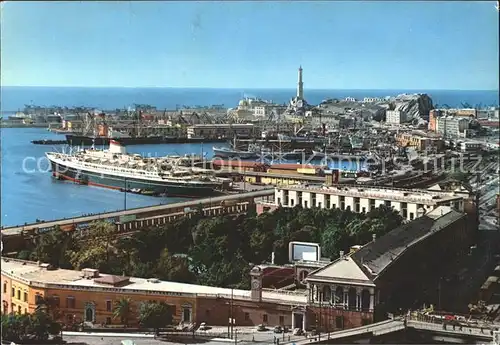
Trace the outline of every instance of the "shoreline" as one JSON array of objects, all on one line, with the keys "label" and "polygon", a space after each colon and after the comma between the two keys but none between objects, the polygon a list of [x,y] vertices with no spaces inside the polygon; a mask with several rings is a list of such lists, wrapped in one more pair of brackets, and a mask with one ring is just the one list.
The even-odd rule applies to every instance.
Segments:
[{"label": "shoreline", "polygon": [[0,123],[0,128],[49,128],[49,124],[19,124],[3,123],[4,122]]}]

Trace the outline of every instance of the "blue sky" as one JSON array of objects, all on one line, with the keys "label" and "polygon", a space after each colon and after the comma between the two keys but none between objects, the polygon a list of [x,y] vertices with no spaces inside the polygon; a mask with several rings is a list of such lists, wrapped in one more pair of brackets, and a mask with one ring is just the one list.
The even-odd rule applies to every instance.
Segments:
[{"label": "blue sky", "polygon": [[211,87],[216,88],[295,88],[298,66],[303,65],[305,88],[324,89],[498,89],[498,13],[495,9],[496,2],[411,2],[318,2],[115,2],[2,2],[1,85],[39,86]]}]

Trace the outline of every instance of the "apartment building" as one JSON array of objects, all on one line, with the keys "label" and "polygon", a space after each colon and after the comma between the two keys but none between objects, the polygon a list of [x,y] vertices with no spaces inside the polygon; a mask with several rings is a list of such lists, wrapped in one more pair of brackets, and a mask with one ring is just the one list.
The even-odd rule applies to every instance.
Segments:
[{"label": "apartment building", "polygon": [[467,136],[467,132],[469,127],[469,119],[463,117],[444,116],[436,118],[436,132],[442,135],[443,137],[452,138],[462,137],[463,138]]},{"label": "apartment building", "polygon": [[386,123],[393,124],[401,124],[405,122],[406,122],[406,115],[404,112],[397,110],[386,110]]},{"label": "apartment building", "polygon": [[440,138],[436,138],[424,137],[416,134],[410,133],[398,133],[395,138],[398,145],[402,147],[411,147],[418,151],[425,151],[430,150],[441,151],[444,147],[444,141]]}]

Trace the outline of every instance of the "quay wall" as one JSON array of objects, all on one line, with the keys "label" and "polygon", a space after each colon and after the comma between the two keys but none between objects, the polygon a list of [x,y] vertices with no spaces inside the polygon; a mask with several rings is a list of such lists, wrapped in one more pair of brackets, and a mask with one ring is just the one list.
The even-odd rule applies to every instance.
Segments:
[{"label": "quay wall", "polygon": [[263,190],[195,200],[167,205],[154,206],[121,211],[104,213],[96,215],[29,224],[22,226],[6,228],[1,231],[4,252],[12,252],[24,247],[26,238],[32,237],[53,230],[58,226],[64,231],[85,231],[93,221],[106,221],[115,224],[119,232],[133,232],[145,227],[162,225],[183,217],[190,217],[201,209],[205,216],[242,213],[246,212],[254,205],[256,200],[274,199],[274,188]]}]

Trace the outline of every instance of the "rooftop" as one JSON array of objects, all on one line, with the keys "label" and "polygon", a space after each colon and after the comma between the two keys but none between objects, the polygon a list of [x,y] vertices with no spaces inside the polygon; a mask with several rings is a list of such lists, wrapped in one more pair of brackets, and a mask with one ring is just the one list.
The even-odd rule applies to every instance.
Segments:
[{"label": "rooftop", "polygon": [[[2,258],[1,274],[23,282],[31,286],[48,287],[63,289],[85,289],[98,291],[109,290],[141,294],[182,295],[194,297],[199,296],[228,297],[232,294],[235,299],[250,299],[251,291],[216,287],[156,280],[158,279],[129,278],[100,273],[98,277],[92,278],[85,277],[82,271],[59,269],[49,269],[34,262]],[[263,289],[262,300],[276,301],[286,304],[307,303],[307,295],[303,292],[291,292]]]},{"label": "rooftop", "polygon": [[395,229],[373,242],[371,242],[352,254],[352,258],[359,266],[364,268],[368,272],[372,279],[378,277],[390,265],[392,261],[403,255],[406,250],[434,233],[444,228],[465,216],[464,214],[457,211],[448,206],[441,206],[418,218]]},{"label": "rooftop", "polygon": [[340,283],[345,282],[353,285],[374,286],[374,282],[386,269],[392,262],[402,256],[407,249],[465,216],[448,206],[441,206],[427,214],[397,228],[385,235],[367,244],[351,254],[347,254],[326,266],[313,272],[308,276],[307,280],[312,281],[326,281]]},{"label": "rooftop", "polygon": [[332,186],[288,185],[281,185],[276,190],[284,190],[309,192],[342,196],[366,198],[382,200],[392,200],[400,202],[411,202],[434,205],[438,202],[458,200],[463,198],[463,195],[459,195],[452,191],[405,189],[378,187],[354,186],[350,185]]}]

